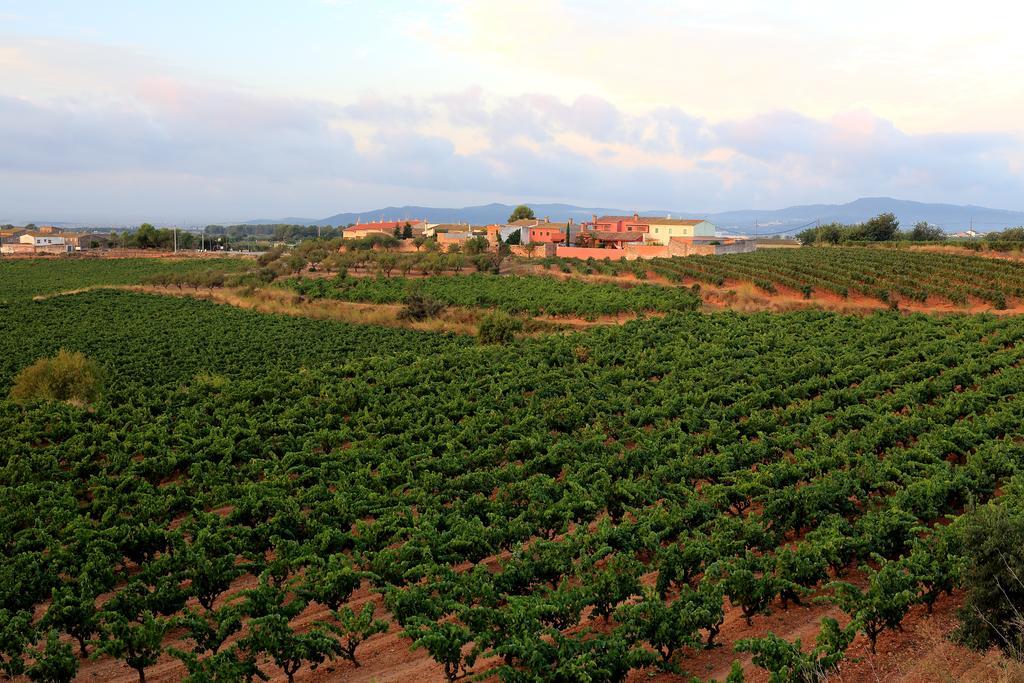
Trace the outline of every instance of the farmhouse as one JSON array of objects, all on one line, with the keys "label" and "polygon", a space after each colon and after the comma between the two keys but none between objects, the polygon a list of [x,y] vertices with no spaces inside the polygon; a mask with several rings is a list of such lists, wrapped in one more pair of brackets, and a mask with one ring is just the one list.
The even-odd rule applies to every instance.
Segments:
[{"label": "farmhouse", "polygon": [[708,221],[701,219],[694,219],[646,218],[648,228],[645,242],[668,245],[673,238],[715,238],[715,226]]},{"label": "farmhouse", "polygon": [[0,253],[12,255],[17,254],[60,254],[74,252],[74,246],[66,242],[64,237],[49,233],[36,232],[23,234],[18,237],[17,242],[11,242],[0,244]]},{"label": "farmhouse", "polygon": [[521,244],[527,244],[560,243],[565,242],[571,230],[572,221],[565,223],[552,223],[548,217],[541,219],[522,219],[514,221],[499,229],[499,236],[506,241],[514,234],[519,231]]},{"label": "farmhouse", "polygon": [[423,234],[426,227],[425,221],[415,219],[410,220],[384,221],[365,223],[358,223],[343,230],[342,237],[346,239],[361,239],[371,235],[382,234],[393,236],[396,226],[400,232],[407,224],[412,228],[414,237]]}]

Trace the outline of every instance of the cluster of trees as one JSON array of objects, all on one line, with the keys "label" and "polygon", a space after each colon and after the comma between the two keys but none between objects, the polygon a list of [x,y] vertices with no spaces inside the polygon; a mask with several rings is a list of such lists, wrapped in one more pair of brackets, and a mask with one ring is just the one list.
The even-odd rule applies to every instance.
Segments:
[{"label": "cluster of trees", "polygon": [[243,240],[255,240],[292,243],[314,238],[329,239],[339,238],[345,226],[328,226],[289,224],[243,224],[239,225],[208,225],[203,229],[208,236],[228,238],[232,241]]},{"label": "cluster of trees", "polygon": [[171,228],[155,228],[151,223],[144,223],[135,230],[117,233],[113,236],[119,245],[125,248],[150,249],[159,249],[166,250],[174,248],[176,237],[178,249],[193,249],[199,247],[199,238],[193,233],[183,230],[175,230]]},{"label": "cluster of trees", "polygon": [[805,245],[824,244],[837,244],[851,242],[881,242],[902,240],[919,242],[926,241],[942,241],[946,239],[946,235],[940,227],[919,221],[910,231],[900,231],[899,222],[893,213],[883,213],[861,224],[848,225],[833,223],[806,229],[796,234],[796,238]]}]

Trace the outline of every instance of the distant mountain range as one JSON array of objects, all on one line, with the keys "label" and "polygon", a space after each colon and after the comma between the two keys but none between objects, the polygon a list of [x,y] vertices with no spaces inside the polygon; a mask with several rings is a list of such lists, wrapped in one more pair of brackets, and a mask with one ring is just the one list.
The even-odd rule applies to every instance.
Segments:
[{"label": "distant mountain range", "polygon": [[[710,213],[670,210],[640,211],[641,216],[661,216],[705,218],[727,232],[770,234],[792,233],[816,222],[858,223],[884,212],[893,212],[905,228],[923,221],[939,226],[950,233],[972,227],[980,233],[1024,225],[1024,212],[988,208],[978,206],[926,203],[881,197],[876,198],[861,198],[845,204],[815,204],[772,210],[745,210]],[[493,203],[485,205],[456,208],[440,208],[417,206],[393,206],[357,213],[340,213],[321,219],[291,217],[274,220],[252,220],[249,224],[286,223],[308,225],[343,225],[388,220],[420,219],[433,223],[466,223],[477,225],[505,222],[514,207],[506,204]],[[619,208],[582,207],[566,204],[532,204],[528,204],[539,218],[548,217],[553,221],[563,222],[571,218],[576,222],[590,220],[593,215],[629,215],[633,211]]]}]

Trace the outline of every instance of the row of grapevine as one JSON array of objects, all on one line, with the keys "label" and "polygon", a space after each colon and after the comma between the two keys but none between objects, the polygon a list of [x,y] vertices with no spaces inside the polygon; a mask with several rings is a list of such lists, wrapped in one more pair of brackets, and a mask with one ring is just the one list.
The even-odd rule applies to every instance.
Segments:
[{"label": "row of grapevine", "polygon": [[921,303],[942,299],[962,306],[973,301],[986,303],[997,309],[1005,309],[1009,301],[1024,298],[1024,264],[1014,261],[961,255],[892,249],[848,248],[773,249],[735,255],[658,259],[651,262],[650,267],[653,272],[679,282],[697,281],[720,286],[727,281],[749,281],[770,292],[781,286],[809,297],[816,292],[833,294],[844,297],[856,294],[885,302],[903,300]]},{"label": "row of grapevine", "polygon": [[153,258],[106,259],[88,257],[76,258],[63,258],[53,257],[45,259],[0,260],[0,303],[22,301],[33,296],[105,285],[139,284],[154,276],[169,273],[190,274],[215,268],[220,271],[239,271],[251,266],[252,262],[241,258],[221,258],[215,259],[193,258],[189,259]]}]

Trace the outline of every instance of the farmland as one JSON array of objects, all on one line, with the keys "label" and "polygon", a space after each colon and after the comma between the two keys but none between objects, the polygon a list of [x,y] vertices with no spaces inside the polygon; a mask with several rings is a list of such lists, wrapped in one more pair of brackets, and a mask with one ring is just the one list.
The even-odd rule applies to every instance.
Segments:
[{"label": "farmland", "polygon": [[506,277],[478,274],[460,276],[434,276],[418,279],[392,277],[364,278],[341,277],[330,280],[320,279],[292,278],[285,285],[305,296],[375,303],[400,303],[412,290],[449,305],[494,308],[511,313],[527,313],[533,315],[575,315],[592,317],[622,313],[689,311],[696,310],[700,304],[699,298],[687,290],[649,285],[622,287],[610,284],[589,284],[572,280],[560,280],[538,276]]},{"label": "farmland", "polygon": [[[805,649],[823,633],[815,667],[867,642],[872,606],[884,599],[889,620],[870,636],[882,648],[906,614],[917,618],[956,590],[962,555],[950,519],[1010,488],[1024,463],[1020,424],[1024,415],[1024,318],[972,315],[695,312],[689,289],[652,287],[658,298],[631,299],[647,289],[545,281],[539,296],[531,278],[468,276],[418,279],[431,295],[462,306],[476,280],[484,291],[467,305],[523,310],[524,290],[547,311],[562,297],[574,314],[653,308],[666,290],[681,294],[657,317],[490,346],[471,338],[269,315],[188,299],[103,289],[31,302],[31,295],[66,287],[58,271],[42,272],[17,302],[0,304],[0,385],[10,386],[21,369],[61,348],[82,352],[104,369],[104,394],[93,404],[0,400],[0,554],[0,616],[4,640],[0,663],[9,674],[43,664],[128,680],[248,680],[255,666],[276,680],[403,678],[442,680],[473,673],[508,681],[640,680],[655,672],[666,680],[727,675],[734,658],[758,681],[751,653],[781,646],[770,639],[742,641],[733,625],[802,618],[817,598],[832,601],[837,621],[814,622]],[[340,296],[402,297],[411,285],[400,278],[361,279]],[[310,296],[334,296],[336,282],[310,279],[290,285]],[[820,271],[823,280],[839,282],[830,248]],[[78,277],[98,285],[111,278],[105,273]]]},{"label": "farmland", "polygon": [[243,259],[234,258],[210,259],[154,259],[150,258],[110,259],[87,258],[83,259],[59,259],[0,261],[0,302],[21,300],[32,296],[103,285],[136,284],[156,275],[170,272],[186,274],[215,268],[230,271],[243,269],[249,264]]},{"label": "farmland", "polygon": [[962,255],[889,249],[835,248],[760,251],[751,254],[655,260],[652,267],[653,272],[679,282],[693,281],[722,286],[727,281],[749,281],[767,293],[774,293],[781,288],[800,293],[809,299],[813,293],[828,293],[844,298],[859,294],[885,303],[902,301],[922,304],[938,300],[960,305],[981,301],[997,310],[1006,308],[1010,301],[1024,299],[1024,264],[1014,261],[980,258]]}]

